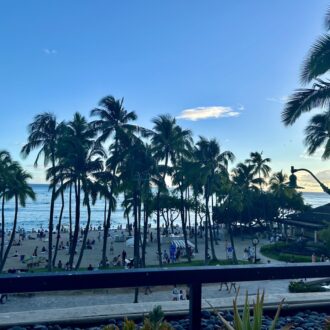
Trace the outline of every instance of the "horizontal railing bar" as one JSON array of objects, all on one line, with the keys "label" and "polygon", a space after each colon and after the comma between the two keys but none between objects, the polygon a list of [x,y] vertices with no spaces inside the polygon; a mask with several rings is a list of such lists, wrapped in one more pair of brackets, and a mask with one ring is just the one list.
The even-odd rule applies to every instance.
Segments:
[{"label": "horizontal railing bar", "polygon": [[304,264],[257,265],[221,266],[199,267],[161,268],[147,268],[130,270],[110,271],[66,272],[51,273],[21,274],[6,274],[0,276],[0,293],[35,292],[110,288],[182,284],[251,281],[288,279],[299,278],[315,278],[330,277],[330,263],[302,263]]}]

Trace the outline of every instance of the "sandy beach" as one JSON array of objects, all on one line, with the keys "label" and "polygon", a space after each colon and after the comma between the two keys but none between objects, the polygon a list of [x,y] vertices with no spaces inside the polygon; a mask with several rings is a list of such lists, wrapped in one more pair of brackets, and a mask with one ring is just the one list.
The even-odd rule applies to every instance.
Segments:
[{"label": "sandy beach", "polygon": [[[19,246],[15,245],[11,249],[4,270],[13,269],[27,269],[27,265],[33,260],[42,260],[38,268],[46,267],[46,259],[48,256],[48,232],[45,237],[41,239],[37,237],[37,233],[29,233]],[[111,265],[112,261],[115,256],[121,255],[124,249],[127,254],[127,259],[133,258],[133,246],[126,244],[126,239],[130,236],[127,230],[111,230],[108,240],[108,248],[107,255]],[[91,264],[94,269],[98,267],[101,260],[103,240],[103,231],[93,230],[88,233],[88,239],[95,242],[91,245],[92,249],[85,249],[81,267],[86,268]],[[146,261],[147,265],[154,265],[158,264],[157,249],[157,243],[155,239],[147,244]],[[69,233],[61,232],[60,244],[62,241],[65,249],[58,249],[57,263],[60,259],[64,266],[69,257],[68,250],[66,247],[69,239]],[[251,239],[247,239],[235,238],[235,246],[238,259],[243,259],[244,253],[244,249],[252,245]],[[218,245],[215,245],[216,254],[219,259],[226,259],[226,236],[222,240],[218,241]],[[175,237],[162,237],[162,251],[166,250],[169,254],[169,247],[172,240],[183,240],[182,236],[179,235]],[[194,260],[204,260],[204,239],[198,238],[198,245],[199,253],[194,254]],[[82,237],[80,235],[77,250],[79,254],[82,242]],[[53,233],[53,244],[55,245],[57,235]],[[37,246],[37,257],[31,258],[34,252]],[[156,238],[156,230],[152,228],[153,237]],[[260,240],[259,247],[268,241]],[[118,237],[122,238],[122,233],[124,237],[122,241],[118,241]],[[47,252],[42,252],[44,246]],[[22,263],[23,256],[26,261]],[[15,241],[18,242],[18,234]],[[6,235],[6,243],[9,238]],[[109,248],[113,245],[113,251]],[[28,239],[29,236],[34,239]],[[193,243],[193,239],[189,240]]]}]

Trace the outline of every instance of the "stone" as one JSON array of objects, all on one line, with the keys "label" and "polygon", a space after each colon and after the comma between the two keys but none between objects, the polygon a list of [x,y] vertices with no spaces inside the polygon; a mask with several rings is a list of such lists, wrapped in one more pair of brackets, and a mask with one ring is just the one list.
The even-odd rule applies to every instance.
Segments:
[{"label": "stone", "polygon": [[32,328],[35,330],[48,330],[48,327],[44,325],[36,325]]},{"label": "stone", "polygon": [[209,319],[211,317],[211,313],[208,311],[203,310],[202,312],[201,310],[201,314],[202,318],[207,319]]},{"label": "stone", "polygon": [[26,328],[19,326],[15,326],[8,329],[9,330],[26,330]]}]

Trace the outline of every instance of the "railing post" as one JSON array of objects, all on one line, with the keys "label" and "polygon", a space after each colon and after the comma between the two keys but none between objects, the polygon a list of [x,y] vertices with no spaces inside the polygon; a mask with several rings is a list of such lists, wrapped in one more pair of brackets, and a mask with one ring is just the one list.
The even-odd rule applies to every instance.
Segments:
[{"label": "railing post", "polygon": [[201,283],[192,283],[191,285],[190,283],[189,308],[190,329],[191,330],[200,330],[201,328]]}]

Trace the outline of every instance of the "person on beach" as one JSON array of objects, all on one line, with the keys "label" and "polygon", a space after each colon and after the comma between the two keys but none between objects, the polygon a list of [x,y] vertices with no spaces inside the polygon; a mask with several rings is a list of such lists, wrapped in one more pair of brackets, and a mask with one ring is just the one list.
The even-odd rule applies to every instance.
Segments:
[{"label": "person on beach", "polygon": [[35,247],[35,248],[32,256],[35,257],[37,257],[38,250],[38,246]]},{"label": "person on beach", "polygon": [[110,254],[114,254],[114,250],[113,243],[111,240],[110,247]]},{"label": "person on beach", "polygon": [[125,266],[125,262],[127,254],[125,250],[123,250],[122,253],[122,260],[123,266]]},{"label": "person on beach", "polygon": [[151,289],[150,286],[146,286],[145,289],[145,295],[148,295],[150,293],[151,295],[152,291]]},{"label": "person on beach", "polygon": [[313,253],[311,259],[311,260],[314,264],[316,261],[316,255],[317,254]]},{"label": "person on beach", "polygon": [[62,261],[60,260],[59,259],[57,267],[60,269],[62,269],[63,265],[62,266]]},{"label": "person on beach", "polygon": [[154,233],[150,232],[150,241],[152,244],[153,240],[153,234]]},{"label": "person on beach", "polygon": [[180,297],[179,296],[180,292],[176,286],[175,284],[174,287],[172,291],[172,300],[174,301],[178,301]]}]

